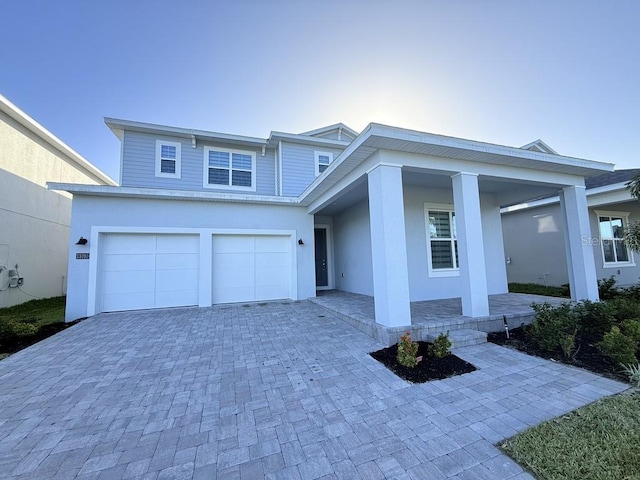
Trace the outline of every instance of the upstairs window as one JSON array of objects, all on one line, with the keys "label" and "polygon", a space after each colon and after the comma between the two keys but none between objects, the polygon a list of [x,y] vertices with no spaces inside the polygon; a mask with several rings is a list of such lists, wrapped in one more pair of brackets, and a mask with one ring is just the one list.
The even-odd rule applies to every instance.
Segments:
[{"label": "upstairs window", "polygon": [[450,276],[459,274],[458,245],[456,232],[455,213],[451,207],[446,205],[425,205],[425,212],[427,231],[427,240],[428,258],[429,276]]},{"label": "upstairs window", "polygon": [[181,176],[181,143],[175,142],[156,140],[156,158],[155,173],[157,177],[180,178]]},{"label": "upstairs window", "polygon": [[598,219],[601,249],[603,257],[604,267],[613,267],[622,264],[632,265],[632,256],[623,240],[625,227],[628,223],[628,213],[618,212],[596,212]]},{"label": "upstairs window", "polygon": [[327,169],[329,165],[333,160],[333,153],[315,151],[315,171],[317,177],[319,175]]},{"label": "upstairs window", "polygon": [[255,191],[255,153],[215,148],[211,147],[205,147],[205,161],[204,186],[208,188],[222,188]]}]

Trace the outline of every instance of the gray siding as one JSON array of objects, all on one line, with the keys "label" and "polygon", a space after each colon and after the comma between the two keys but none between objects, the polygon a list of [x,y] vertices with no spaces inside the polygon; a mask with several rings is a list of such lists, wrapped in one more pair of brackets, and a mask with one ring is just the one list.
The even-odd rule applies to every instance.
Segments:
[{"label": "gray siding", "polygon": [[[235,145],[211,144],[205,145],[232,149],[250,151],[256,154],[256,192],[239,190],[225,189],[204,188],[203,183],[204,161],[204,150],[205,144],[199,142],[196,149],[192,148],[191,141],[186,139],[168,136],[159,136],[135,132],[125,132],[124,137],[121,185],[129,187],[159,188],[177,190],[189,190],[219,192],[237,192],[245,194],[275,195],[275,181],[274,150],[267,150],[264,158],[260,149],[243,147]],[[163,140],[181,143],[181,178],[164,178],[155,176],[155,162],[156,140]]]},{"label": "gray siding", "polygon": [[315,151],[319,151],[333,153],[334,159],[340,154],[342,150],[333,148],[319,147],[288,143],[290,144],[282,143],[282,196],[298,196],[315,180]]},{"label": "gray siding", "polygon": [[[511,263],[507,265],[508,282],[545,284],[558,286],[569,283],[564,238],[564,225],[559,204],[555,204],[516,212],[503,214],[502,219],[505,248],[505,255],[511,258]],[[640,275],[639,253],[632,253],[637,266],[617,266],[613,268],[605,268],[599,239],[598,222],[595,211],[630,212],[629,221],[640,220],[640,207],[634,202],[625,203],[589,208],[589,217],[597,278],[602,279],[614,276],[618,285],[623,286],[638,283]]]}]

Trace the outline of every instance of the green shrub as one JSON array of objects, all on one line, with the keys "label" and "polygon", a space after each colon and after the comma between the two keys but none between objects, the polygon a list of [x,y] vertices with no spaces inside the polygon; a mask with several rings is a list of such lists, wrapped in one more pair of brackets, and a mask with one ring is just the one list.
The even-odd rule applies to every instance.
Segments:
[{"label": "green shrub", "polygon": [[574,305],[573,311],[578,323],[579,333],[582,338],[601,339],[604,334],[609,331],[614,324],[616,319],[614,315],[614,308],[607,302],[596,302],[585,300]]},{"label": "green shrub", "polygon": [[567,336],[575,336],[578,326],[573,309],[569,303],[564,303],[558,306],[553,306],[547,303],[539,304],[533,303],[532,307],[536,313],[536,317],[527,329],[527,333],[532,343],[541,349],[551,352],[555,352],[563,349],[563,344],[567,349]]},{"label": "green shrub", "polygon": [[600,300],[608,300],[614,298],[618,295],[618,290],[616,286],[615,288],[616,281],[613,275],[607,279],[597,280],[599,296]]},{"label": "green shrub", "polygon": [[570,359],[575,349],[575,344],[577,329],[573,333],[565,335],[565,336],[560,338],[560,347],[562,351],[565,358]]},{"label": "green shrub", "polygon": [[635,319],[627,319],[621,323],[620,327],[623,333],[628,337],[633,339],[636,343],[640,342],[640,321]]},{"label": "green shrub", "polygon": [[508,283],[508,291],[511,293],[519,293],[541,295],[559,297],[570,297],[568,288],[553,286],[530,283]]},{"label": "green shrub", "polygon": [[603,336],[603,340],[595,345],[605,355],[613,359],[618,363],[627,364],[632,364],[636,362],[636,357],[637,343],[631,338],[624,335],[617,326],[613,326],[610,331]]},{"label": "green shrub", "polygon": [[39,329],[39,327],[30,322],[23,322],[13,319],[3,319],[0,323],[0,339],[5,339],[9,338],[22,337],[33,335],[37,333]]},{"label": "green shrub", "polygon": [[428,348],[429,355],[438,358],[443,358],[451,354],[450,349],[452,345],[448,337],[448,332],[446,333],[441,333]]},{"label": "green shrub", "polygon": [[397,359],[398,363],[406,367],[413,368],[422,360],[422,357],[417,357],[419,345],[417,342],[412,341],[410,332],[407,331],[400,339],[397,348]]},{"label": "green shrub", "polygon": [[617,323],[619,323],[627,319],[635,319],[640,320],[640,299],[635,299],[622,293],[620,296],[606,302],[611,309],[611,313],[615,319]]}]

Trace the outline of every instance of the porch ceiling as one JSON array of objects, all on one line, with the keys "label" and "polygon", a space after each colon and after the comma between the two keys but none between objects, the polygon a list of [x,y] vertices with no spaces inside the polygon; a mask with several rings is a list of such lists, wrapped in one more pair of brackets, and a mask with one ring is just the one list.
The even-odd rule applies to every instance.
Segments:
[{"label": "porch ceiling", "polygon": [[[555,185],[497,178],[480,175],[479,180],[479,187],[480,193],[494,194],[498,204],[503,207],[547,197],[557,195],[560,187]],[[323,208],[316,213],[320,215],[333,215],[359,202],[367,199],[368,195],[367,176],[363,176],[335,197]],[[451,177],[442,171],[434,172],[427,170],[417,170],[404,167],[403,172],[403,185],[422,187],[432,189],[452,190]],[[452,176],[456,172],[449,172]]]}]

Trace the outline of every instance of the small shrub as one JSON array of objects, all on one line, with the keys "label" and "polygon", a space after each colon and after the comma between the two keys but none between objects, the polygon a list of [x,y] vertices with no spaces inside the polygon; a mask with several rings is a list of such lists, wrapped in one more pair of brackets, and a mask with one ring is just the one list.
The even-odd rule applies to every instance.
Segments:
[{"label": "small shrub", "polygon": [[577,328],[572,334],[568,334],[561,338],[560,339],[560,347],[562,351],[565,358],[570,359],[575,349],[576,343],[575,343],[577,331]]},{"label": "small shrub", "polygon": [[640,388],[640,364],[636,363],[632,364],[621,364],[622,371],[628,376],[629,382],[635,386]]},{"label": "small shrub", "polygon": [[446,333],[441,333],[428,348],[429,355],[438,358],[443,358],[451,354],[450,349],[452,345],[448,337],[448,332]]},{"label": "small shrub", "polygon": [[417,342],[412,341],[410,332],[407,331],[400,339],[397,349],[397,360],[399,364],[413,369],[422,359],[422,357],[418,357],[417,354],[419,346]]},{"label": "small shrub", "polygon": [[611,309],[611,313],[617,323],[622,322],[627,319],[635,319],[640,320],[640,299],[635,299],[622,293],[620,296],[606,302]]},{"label": "small shrub", "polygon": [[610,300],[618,295],[618,290],[616,286],[615,288],[616,281],[613,275],[607,279],[597,280],[599,296],[600,300]]},{"label": "small shrub", "polygon": [[536,317],[527,329],[527,333],[532,343],[541,349],[551,352],[562,350],[562,345],[567,343],[566,336],[575,335],[578,326],[574,312],[570,304],[566,303],[555,307],[547,303],[539,304],[534,303],[532,307],[536,313]]},{"label": "small shrub", "polygon": [[5,319],[0,322],[0,339],[5,338],[24,337],[33,335],[37,333],[39,329],[37,325],[12,319]]},{"label": "small shrub", "polygon": [[640,342],[640,321],[635,319],[627,319],[622,322],[620,326],[622,332],[628,337],[632,339],[637,343]]},{"label": "small shrub", "polygon": [[578,323],[579,333],[583,338],[601,339],[603,335],[611,329],[616,319],[612,306],[607,302],[596,302],[585,300],[576,304],[572,309]]},{"label": "small shrub", "polygon": [[617,326],[613,326],[610,331],[603,336],[603,340],[596,345],[599,350],[605,355],[613,359],[618,363],[627,364],[632,364],[636,362],[636,357],[637,343],[631,338],[624,335]]}]

